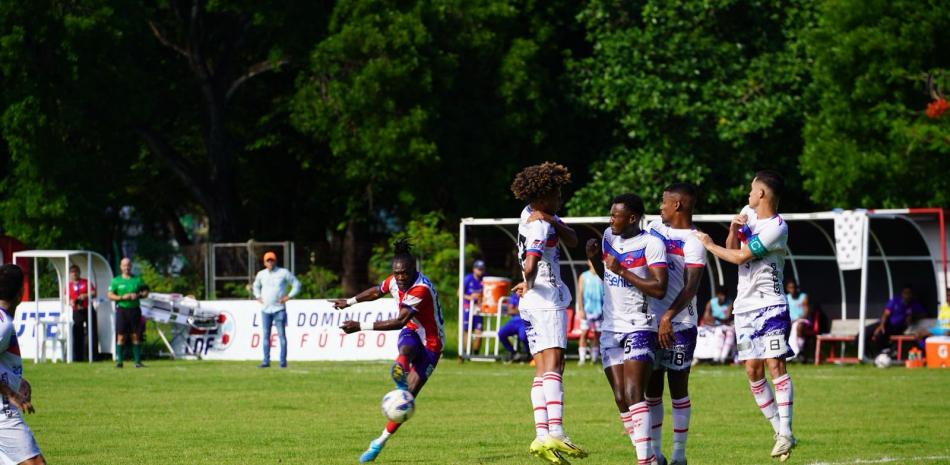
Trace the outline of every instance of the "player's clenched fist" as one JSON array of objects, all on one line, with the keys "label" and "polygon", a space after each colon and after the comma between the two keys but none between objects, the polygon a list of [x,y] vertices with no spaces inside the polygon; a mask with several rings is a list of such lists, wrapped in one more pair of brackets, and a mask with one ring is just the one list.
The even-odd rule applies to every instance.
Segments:
[{"label": "player's clenched fist", "polygon": [[748,219],[747,215],[743,214],[736,214],[733,218],[730,224],[730,228],[734,230],[738,230],[742,226],[746,224]]},{"label": "player's clenched fist", "polygon": [[351,334],[360,331],[360,324],[356,321],[349,320],[342,323],[340,327],[346,334]]},{"label": "player's clenched fist", "polygon": [[601,251],[600,241],[596,239],[592,238],[587,241],[586,246],[586,253],[588,258],[592,260],[598,259]]}]

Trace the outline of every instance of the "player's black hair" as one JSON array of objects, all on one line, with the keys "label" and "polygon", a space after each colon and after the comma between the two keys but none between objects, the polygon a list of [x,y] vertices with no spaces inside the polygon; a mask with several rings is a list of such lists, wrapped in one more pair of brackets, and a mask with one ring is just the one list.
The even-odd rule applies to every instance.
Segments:
[{"label": "player's black hair", "polygon": [[408,264],[414,267],[416,262],[415,257],[411,254],[412,244],[408,239],[397,239],[393,244],[394,253],[393,262],[400,262]]},{"label": "player's black hair", "polygon": [[511,185],[511,191],[517,199],[531,203],[538,199],[543,197],[558,188],[571,182],[571,174],[567,168],[562,165],[551,162],[545,162],[538,165],[528,166],[516,175]]},{"label": "player's black hair", "polygon": [[787,278],[784,283],[785,287],[786,286],[790,283],[794,284],[797,286],[799,286],[798,282],[793,278]]},{"label": "player's black hair", "polygon": [[715,290],[715,294],[719,294],[728,295],[726,291],[725,287],[720,285],[721,286],[716,286]]},{"label": "player's black hair", "polygon": [[0,267],[0,299],[9,302],[16,300],[23,288],[24,276],[23,270],[17,265],[13,264],[5,264]]},{"label": "player's black hair", "polygon": [[904,283],[903,287],[902,285],[902,290],[907,289],[913,291],[914,289],[913,285],[910,283]]},{"label": "player's black hair", "polygon": [[80,271],[79,265],[73,264],[69,267],[69,271],[74,271],[72,270],[79,271]]},{"label": "player's black hair", "polygon": [[771,170],[760,170],[755,175],[755,179],[764,184],[771,190],[775,197],[780,198],[784,192],[784,181],[781,175],[777,171]]},{"label": "player's black hair", "polygon": [[645,209],[643,200],[635,194],[629,193],[621,194],[613,198],[611,205],[618,204],[623,204],[626,209],[631,213],[635,214],[639,218],[643,217]]}]

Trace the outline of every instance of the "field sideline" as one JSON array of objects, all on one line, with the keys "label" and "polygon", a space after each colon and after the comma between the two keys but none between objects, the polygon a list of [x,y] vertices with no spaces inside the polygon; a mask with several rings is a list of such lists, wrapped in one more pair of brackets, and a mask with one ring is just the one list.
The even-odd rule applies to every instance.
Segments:
[{"label": "field sideline", "polygon": [[[151,361],[146,369],[115,369],[110,363],[25,365],[26,376],[33,384],[36,413],[27,419],[51,464],[352,464],[383,425],[378,400],[391,388],[385,363],[294,363],[286,370],[256,368],[254,362],[219,362]],[[900,368],[792,366],[795,387],[794,427],[800,443],[788,463],[949,463],[950,370],[909,370]],[[421,395],[415,416],[390,442],[376,463],[542,464],[526,452],[533,433],[528,396],[531,367],[483,363],[458,364],[454,359],[444,360]],[[693,417],[687,454],[691,464],[770,464],[771,432],[752,399],[742,372],[738,367],[698,367],[692,378]],[[566,426],[575,441],[590,451],[591,456],[574,464],[635,464],[634,452],[621,427],[606,381],[598,368],[570,364],[566,373]],[[669,453],[671,420],[664,422],[664,452]]]}]

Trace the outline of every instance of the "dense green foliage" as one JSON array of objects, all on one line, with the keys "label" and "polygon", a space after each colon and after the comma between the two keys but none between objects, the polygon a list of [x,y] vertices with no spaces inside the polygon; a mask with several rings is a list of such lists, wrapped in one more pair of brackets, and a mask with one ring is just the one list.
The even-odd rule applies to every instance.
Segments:
[{"label": "dense green foliage", "polygon": [[[240,362],[147,362],[149,368],[116,370],[109,363],[26,365],[25,376],[32,382],[36,414],[26,418],[49,462],[74,465],[283,464],[352,464],[384,426],[378,402],[392,387],[386,363],[291,363],[287,370],[256,368],[257,361]],[[791,367],[795,387],[794,428],[799,443],[788,464],[881,462],[929,465],[950,461],[950,448],[946,440],[946,370],[858,367]],[[415,416],[391,438],[377,463],[476,464],[541,464],[526,453],[533,434],[528,394],[533,367],[480,363],[459,364],[443,358],[419,397]],[[769,457],[773,434],[753,401],[742,369],[704,366],[695,369],[689,382],[692,411],[687,454],[690,463],[743,465],[777,463]],[[635,461],[634,451],[620,423],[610,390],[599,367],[569,365],[565,373],[565,426],[573,440],[590,451],[590,457],[572,464],[625,465]],[[664,448],[669,453],[672,424],[667,396]]]},{"label": "dense green foliage", "polygon": [[622,190],[638,192],[654,212],[661,186],[680,179],[699,183],[705,196],[704,212],[735,211],[753,170],[772,167],[786,173],[789,187],[782,209],[945,205],[950,186],[945,175],[950,154],[950,115],[924,111],[942,99],[950,82],[947,34],[950,10],[939,2],[722,0],[658,1],[397,1],[369,0],[273,2],[42,0],[0,6],[0,229],[37,248],[88,247],[113,255],[128,251],[154,262],[159,273],[176,248],[209,240],[291,240],[312,245],[312,264],[328,270],[315,292],[349,291],[368,283],[372,248],[425,212],[440,213],[438,229],[452,232],[460,216],[503,217],[516,215],[519,206],[507,190],[513,174],[526,164],[553,159],[571,168],[575,182],[566,193],[569,214],[604,214],[606,199]]}]

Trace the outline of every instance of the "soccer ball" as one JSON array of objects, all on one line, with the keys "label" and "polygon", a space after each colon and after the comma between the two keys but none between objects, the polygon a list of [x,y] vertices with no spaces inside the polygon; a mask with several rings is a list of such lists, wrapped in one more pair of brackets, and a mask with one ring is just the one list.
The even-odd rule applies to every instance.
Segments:
[{"label": "soccer ball", "polygon": [[875,365],[879,368],[886,368],[890,367],[891,363],[891,359],[887,353],[881,353],[876,357],[874,361]]},{"label": "soccer ball", "polygon": [[406,421],[411,417],[414,412],[414,396],[409,391],[398,389],[388,393],[383,397],[381,405],[382,411],[385,417],[396,423],[401,423]]}]

